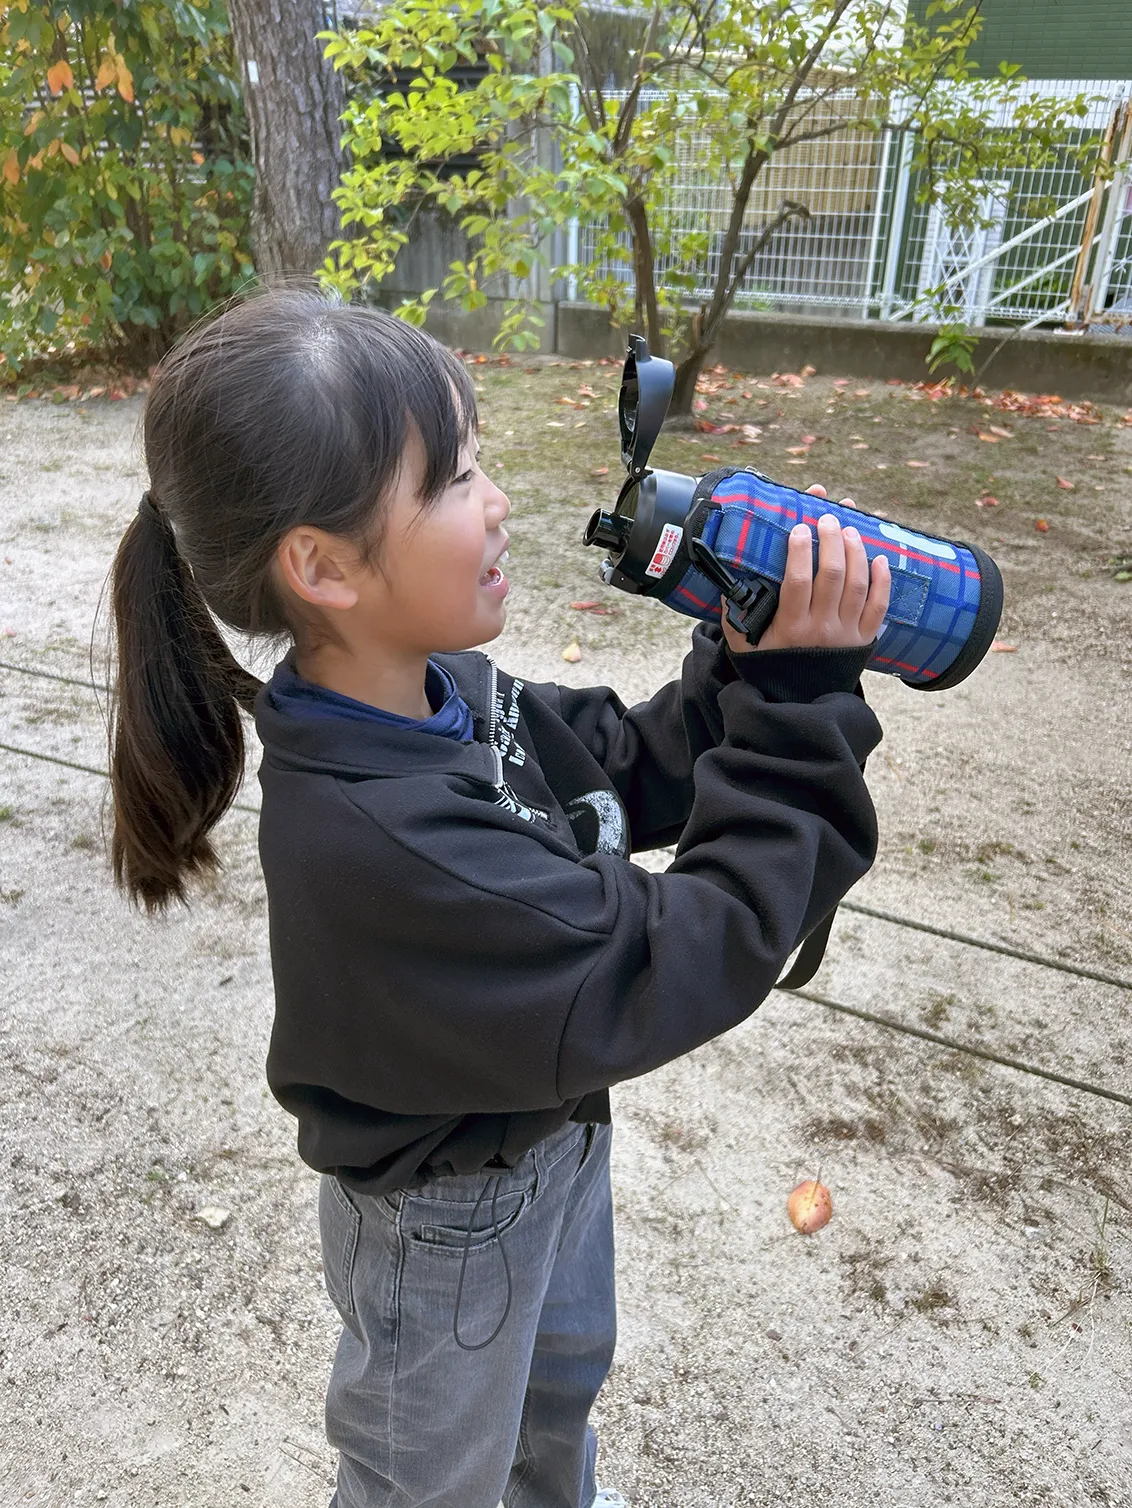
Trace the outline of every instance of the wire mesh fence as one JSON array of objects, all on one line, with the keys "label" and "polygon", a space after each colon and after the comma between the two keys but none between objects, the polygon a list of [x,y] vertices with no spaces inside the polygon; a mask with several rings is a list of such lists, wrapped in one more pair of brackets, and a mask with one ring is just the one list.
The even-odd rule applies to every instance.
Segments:
[{"label": "wire mesh fence", "polygon": [[[809,219],[789,221],[753,260],[738,289],[734,307],[850,318],[931,318],[939,304],[930,291],[944,289],[943,299],[966,323],[1005,322],[1032,325],[1064,318],[1082,258],[1087,263],[1099,217],[1089,211],[1095,194],[1104,199],[1108,240],[1096,255],[1092,291],[1103,296],[1086,311],[1087,320],[1132,325],[1132,191],[1125,171],[1107,188],[1084,176],[1071,155],[1082,139],[1104,135],[1123,101],[1132,100],[1132,81],[1043,81],[1028,86],[1035,95],[1091,96],[1090,113],[1067,130],[1056,161],[1044,168],[1007,172],[981,190],[980,224],[968,229],[951,223],[939,198],[923,200],[923,179],[911,170],[915,142],[905,133],[862,129],[853,122],[858,102],[853,95],[832,95],[816,105],[811,125],[830,134],[774,154],[752,191],[737,250],[740,263],[785,198],[807,205]],[[691,121],[678,135],[669,190],[655,215],[658,283],[674,272],[694,275],[684,295],[693,304],[709,296],[717,280],[734,190],[725,171],[712,172],[708,139]],[[599,228],[577,227],[579,261],[632,290],[634,275],[629,236],[620,236],[611,255]],[[665,249],[689,233],[707,234],[707,251],[689,265]],[[999,130],[1015,129],[1014,107],[1003,105],[992,125]]]}]

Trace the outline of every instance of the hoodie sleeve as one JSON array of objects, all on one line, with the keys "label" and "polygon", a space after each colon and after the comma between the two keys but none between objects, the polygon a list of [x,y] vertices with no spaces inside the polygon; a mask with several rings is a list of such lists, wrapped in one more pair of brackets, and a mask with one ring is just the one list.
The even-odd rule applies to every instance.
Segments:
[{"label": "hoodie sleeve", "polygon": [[628,709],[608,686],[578,689],[556,684],[530,687],[531,691],[549,702],[609,775],[628,813],[633,853],[677,843],[688,819],[694,799],[693,771],[700,756],[720,743],[725,734],[718,696],[724,687],[740,679],[759,689],[766,701],[806,703],[835,691],[860,691],[860,674],[876,646],[842,649],[781,649],[732,656],[718,623],[697,625],[679,678],[668,683],[651,698]]},{"label": "hoodie sleeve", "polygon": [[[696,759],[689,813],[673,865],[656,875],[612,854],[577,855],[497,800],[496,788],[456,777],[440,789],[431,775],[357,781],[296,774],[265,790],[277,815],[261,824],[261,854],[268,883],[277,1010],[269,1070],[274,1084],[321,1084],[354,1101],[403,1115],[487,1113],[547,1108],[644,1073],[733,1027],[753,1012],[772,988],[792,950],[870,867],[876,851],[876,816],[859,766],[881,737],[876,717],[860,697],[836,691],[809,703],[775,702],[738,677],[718,691],[719,740]],[[317,780],[321,796],[293,783]]]}]

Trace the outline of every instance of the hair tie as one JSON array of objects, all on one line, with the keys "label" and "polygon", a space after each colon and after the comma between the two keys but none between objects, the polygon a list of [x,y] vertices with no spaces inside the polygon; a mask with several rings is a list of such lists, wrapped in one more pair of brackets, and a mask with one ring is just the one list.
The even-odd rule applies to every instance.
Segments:
[{"label": "hair tie", "polygon": [[151,494],[148,490],[143,493],[138,510],[139,514],[150,514],[163,524],[166,522],[165,516],[152,498]]}]

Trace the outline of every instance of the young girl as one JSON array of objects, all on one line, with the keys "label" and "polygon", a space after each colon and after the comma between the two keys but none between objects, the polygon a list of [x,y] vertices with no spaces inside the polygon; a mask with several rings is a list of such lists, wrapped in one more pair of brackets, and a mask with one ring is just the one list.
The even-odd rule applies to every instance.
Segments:
[{"label": "young girl", "polygon": [[[822,518],[816,576],[806,527],[793,538],[778,612],[756,650],[727,626],[697,626],[680,678],[628,711],[611,690],[525,684],[476,650],[504,627],[509,501],[479,466],[474,392],[463,365],[430,337],[384,314],[293,290],[258,294],[194,331],[159,367],[144,416],[150,486],[118,549],[112,585],[119,654],[113,770],[115,879],[150,912],[187,897],[187,881],[218,864],[208,833],[233,799],[244,770],[240,708],[253,713],[263,745],[260,851],[267,888],[276,1009],[267,1073],[274,1095],[297,1118],[299,1153],[321,1176],[320,1217],[326,1287],[344,1322],[326,1401],[327,1435],[340,1454],[337,1508],[584,1508],[625,1500],[594,1485],[596,1440],[587,1418],[614,1354],[609,1087],[687,1052],[749,1017],[773,986],[790,953],[871,865],[876,821],[860,767],[881,733],[858,685],[888,602],[887,568],[834,520]],[[263,687],[230,655],[213,618],[287,650]],[[665,874],[646,873],[628,855],[675,842],[677,857]]]}]

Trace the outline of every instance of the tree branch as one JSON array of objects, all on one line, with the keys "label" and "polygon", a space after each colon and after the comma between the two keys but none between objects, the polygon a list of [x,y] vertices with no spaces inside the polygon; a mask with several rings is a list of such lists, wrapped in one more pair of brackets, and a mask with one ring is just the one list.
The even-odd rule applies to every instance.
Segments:
[{"label": "tree branch", "polygon": [[639,97],[644,80],[646,56],[653,51],[661,13],[661,0],[656,0],[645,36],[638,54],[634,82],[620,112],[611,155],[616,159],[625,150],[636,115]]},{"label": "tree branch", "polygon": [[742,282],[759,254],[783,225],[793,218],[809,220],[810,216],[808,207],[796,201],[783,200],[776,216],[763,230],[737,270],[727,292],[727,302],[729,307],[738,292]]}]

